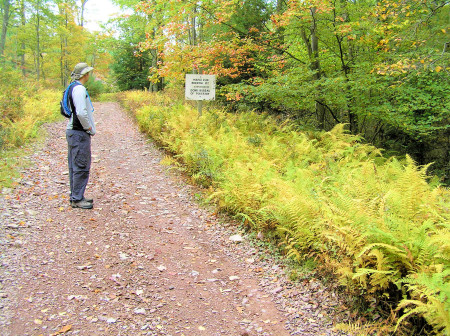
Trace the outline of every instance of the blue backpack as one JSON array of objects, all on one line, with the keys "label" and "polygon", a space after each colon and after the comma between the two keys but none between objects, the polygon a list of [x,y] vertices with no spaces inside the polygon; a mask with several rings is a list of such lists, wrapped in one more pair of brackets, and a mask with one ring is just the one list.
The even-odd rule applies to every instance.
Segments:
[{"label": "blue backpack", "polygon": [[63,97],[61,101],[60,102],[60,112],[64,117],[69,118],[70,118],[72,114],[72,110],[74,107],[72,99],[72,92],[74,87],[78,85],[80,85],[81,84],[75,81],[71,83],[70,83],[63,93]]}]

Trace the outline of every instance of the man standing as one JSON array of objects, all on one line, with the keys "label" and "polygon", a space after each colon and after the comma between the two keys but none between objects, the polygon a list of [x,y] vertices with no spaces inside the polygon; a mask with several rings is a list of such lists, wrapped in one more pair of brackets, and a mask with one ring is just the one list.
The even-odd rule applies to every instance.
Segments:
[{"label": "man standing", "polygon": [[89,178],[91,162],[91,136],[95,135],[96,131],[93,116],[94,109],[84,84],[89,80],[90,72],[94,69],[86,63],[78,63],[75,67],[71,75],[72,79],[76,81],[80,84],[73,87],[72,94],[69,98],[69,103],[72,104],[72,114],[66,129],[66,137],[68,145],[68,159],[70,187],[70,203],[73,208],[93,209],[93,200],[85,198],[84,194]]}]

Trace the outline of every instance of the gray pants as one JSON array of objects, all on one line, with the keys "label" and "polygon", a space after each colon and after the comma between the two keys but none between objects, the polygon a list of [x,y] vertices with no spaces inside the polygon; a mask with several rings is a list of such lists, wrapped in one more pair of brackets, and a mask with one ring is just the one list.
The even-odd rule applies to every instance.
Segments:
[{"label": "gray pants", "polygon": [[73,130],[66,130],[66,137],[68,145],[68,163],[69,169],[70,191],[70,201],[78,202],[84,198],[84,194],[89,178],[91,162],[91,140],[90,135],[83,131]]}]

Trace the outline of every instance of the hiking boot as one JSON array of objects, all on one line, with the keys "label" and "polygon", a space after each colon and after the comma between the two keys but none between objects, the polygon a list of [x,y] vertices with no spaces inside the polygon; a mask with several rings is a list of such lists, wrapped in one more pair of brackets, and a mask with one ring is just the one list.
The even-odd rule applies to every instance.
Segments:
[{"label": "hiking boot", "polygon": [[[95,201],[91,198],[84,198],[81,200],[92,204],[93,204],[93,201]],[[74,203],[73,201],[69,201],[72,206],[72,203]]]},{"label": "hiking boot", "polygon": [[84,198],[83,200],[76,202],[71,202],[72,209],[73,208],[90,209],[94,208],[92,203],[87,201]]}]

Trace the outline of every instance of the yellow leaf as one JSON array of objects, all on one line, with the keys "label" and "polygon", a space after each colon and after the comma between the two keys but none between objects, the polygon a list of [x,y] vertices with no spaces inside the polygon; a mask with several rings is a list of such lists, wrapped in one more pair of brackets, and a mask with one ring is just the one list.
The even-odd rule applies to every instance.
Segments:
[{"label": "yellow leaf", "polygon": [[200,326],[197,328],[201,331],[207,330],[206,329],[206,328],[202,326]]},{"label": "yellow leaf", "polygon": [[441,30],[445,35],[446,33],[446,29],[441,29]]},{"label": "yellow leaf", "polygon": [[36,319],[35,318],[34,323],[40,325],[43,323],[42,320],[38,319]]},{"label": "yellow leaf", "polygon": [[435,69],[436,72],[440,72],[442,69],[443,68],[439,66],[438,65]]},{"label": "yellow leaf", "polygon": [[156,328],[160,330],[164,327],[160,325],[157,325]]}]

